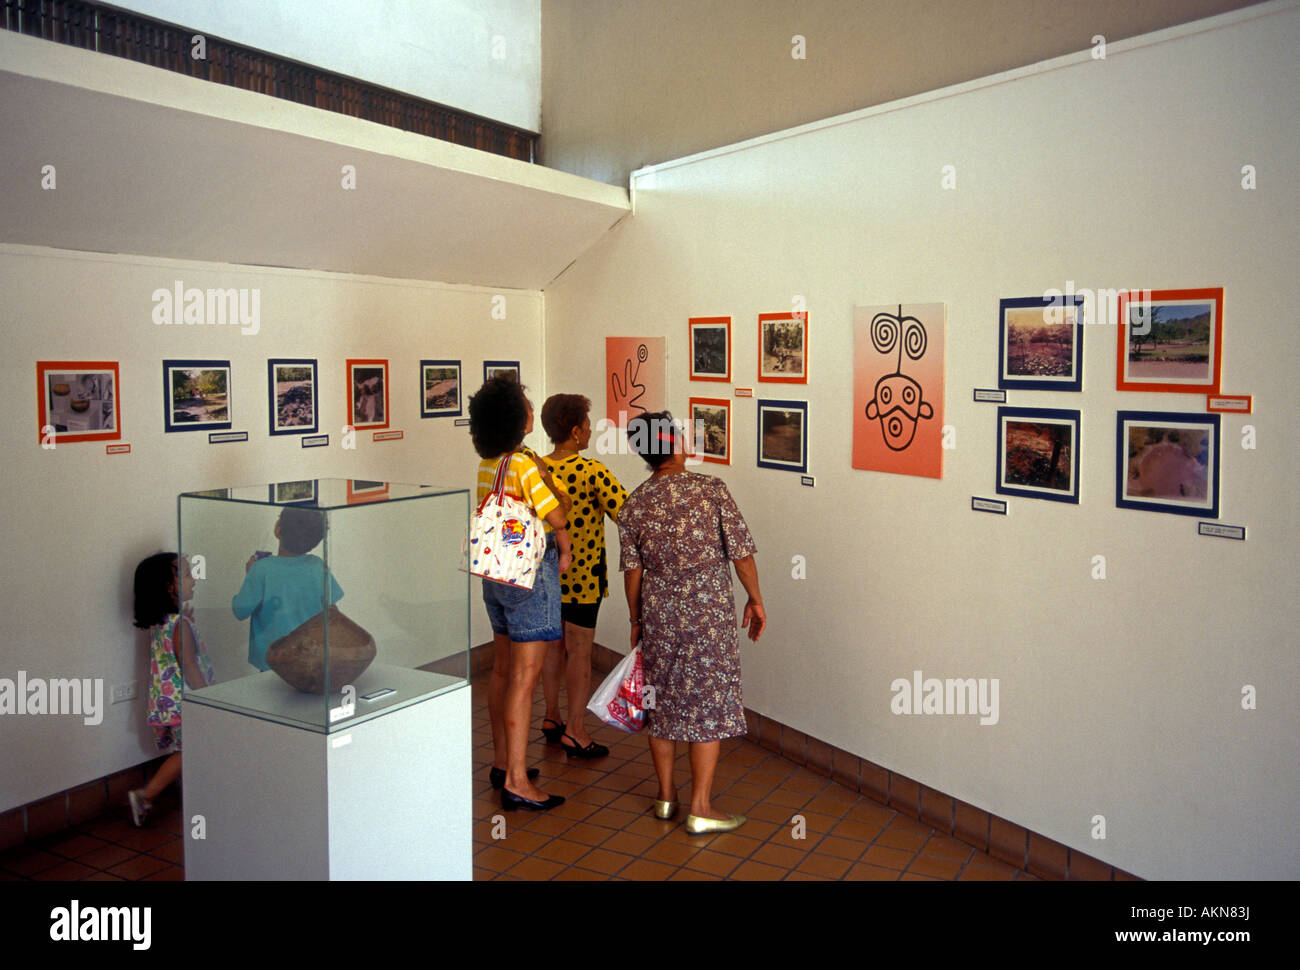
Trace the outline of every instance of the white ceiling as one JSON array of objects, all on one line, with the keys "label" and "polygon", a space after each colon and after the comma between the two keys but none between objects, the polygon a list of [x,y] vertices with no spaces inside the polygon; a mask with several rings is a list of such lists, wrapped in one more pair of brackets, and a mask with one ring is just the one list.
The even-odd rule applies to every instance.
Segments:
[{"label": "white ceiling", "polygon": [[[297,268],[511,288],[542,289],[630,210],[626,190],[320,110],[202,81],[114,58],[0,31],[0,153],[0,171],[7,187],[0,203],[0,242],[78,250]],[[47,164],[55,167],[56,189],[42,190],[41,173]],[[343,166],[356,166],[355,189],[342,188]]]}]

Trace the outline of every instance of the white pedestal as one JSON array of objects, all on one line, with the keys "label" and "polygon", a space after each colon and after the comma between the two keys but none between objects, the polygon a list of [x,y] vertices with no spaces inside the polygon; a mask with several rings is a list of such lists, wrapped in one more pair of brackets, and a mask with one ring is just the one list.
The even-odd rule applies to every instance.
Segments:
[{"label": "white pedestal", "polygon": [[186,880],[314,880],[337,879],[395,880],[472,879],[471,704],[468,684],[380,714],[326,734],[213,706],[188,698],[184,705],[184,835]]}]

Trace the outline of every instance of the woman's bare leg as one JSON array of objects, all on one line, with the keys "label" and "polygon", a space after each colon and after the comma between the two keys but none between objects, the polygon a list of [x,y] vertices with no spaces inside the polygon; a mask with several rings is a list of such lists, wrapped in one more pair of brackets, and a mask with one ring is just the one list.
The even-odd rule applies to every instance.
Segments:
[{"label": "woman's bare leg", "polygon": [[658,798],[662,801],[675,801],[677,792],[673,776],[673,770],[675,759],[675,741],[668,739],[649,737],[649,743],[659,788]]},{"label": "woman's bare leg", "polygon": [[488,689],[488,705],[494,751],[492,767],[505,771],[508,762],[506,724],[506,697],[510,674],[511,650],[511,642],[507,634],[493,633],[493,666]]},{"label": "woman's bare leg", "polygon": [[691,814],[703,818],[727,819],[731,817],[729,813],[719,813],[714,811],[711,805],[711,792],[715,771],[720,754],[720,740],[705,742],[692,742],[689,747],[689,754],[692,771],[692,793]]},{"label": "woman's bare leg", "polygon": [[565,623],[564,627],[566,635],[565,640],[551,642],[548,645],[541,676],[545,706],[544,720],[552,720],[557,727],[564,723],[559,706],[559,697],[565,659],[565,651],[569,624]]},{"label": "woman's bare leg", "polygon": [[593,740],[585,728],[585,717],[591,694],[591,656],[595,630],[565,622],[563,626],[564,634],[564,646],[567,653],[566,680],[568,707],[567,734],[578,746],[585,749]]},{"label": "woman's bare leg", "polygon": [[547,796],[528,779],[526,773],[526,755],[533,696],[540,675],[548,644],[541,641],[511,643],[511,658],[509,678],[505,701],[505,727],[507,747],[507,769],[506,789],[515,794],[536,801],[545,800]]}]

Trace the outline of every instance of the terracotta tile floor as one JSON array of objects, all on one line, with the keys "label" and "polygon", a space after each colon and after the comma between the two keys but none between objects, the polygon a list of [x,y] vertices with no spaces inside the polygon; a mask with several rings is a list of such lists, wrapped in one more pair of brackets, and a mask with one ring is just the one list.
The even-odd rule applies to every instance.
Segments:
[{"label": "terracotta tile floor", "polygon": [[[561,749],[538,740],[530,746],[529,765],[541,768],[540,787],[549,794],[565,795],[567,803],[548,813],[504,812],[486,777],[492,755],[484,683],[473,685],[474,771],[474,879],[479,880],[900,880],[946,881],[1036,879],[960,841],[740,738],[724,742],[714,786],[714,806],[749,817],[745,825],[733,833],[689,837],[679,819],[662,823],[649,812],[657,791],[646,738],[602,726],[590,733],[612,751],[607,758],[590,761],[566,758]],[[690,773],[685,745],[679,745],[677,777],[680,801],[688,801]],[[539,726],[544,712],[539,690],[533,721]]]},{"label": "terracotta tile floor", "polygon": [[[591,733],[612,750],[608,758],[588,762],[567,759],[559,747],[537,742],[530,746],[530,764],[540,767],[542,790],[566,796],[566,804],[548,813],[504,812],[486,777],[492,755],[484,682],[472,685],[474,758],[474,879],[479,880],[964,880],[1031,880],[1035,877],[743,739],[725,741],[715,781],[715,807],[749,816],[749,822],[733,833],[688,837],[680,821],[660,822],[649,811],[656,791],[646,739],[602,726]],[[174,789],[160,798],[146,830],[132,828],[124,808],[39,842],[0,854],[0,880],[174,880],[183,879],[180,798]],[[679,800],[689,800],[689,771],[684,744],[680,746],[678,774]],[[533,723],[539,726],[543,711],[539,690]]]}]

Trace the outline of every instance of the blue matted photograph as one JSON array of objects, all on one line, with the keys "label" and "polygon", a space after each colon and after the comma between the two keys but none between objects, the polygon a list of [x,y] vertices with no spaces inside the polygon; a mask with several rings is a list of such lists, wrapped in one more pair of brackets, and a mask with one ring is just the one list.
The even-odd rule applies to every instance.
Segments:
[{"label": "blue matted photograph", "polygon": [[1070,294],[1057,297],[1004,298],[1000,301],[999,322],[999,356],[998,387],[1008,389],[1082,391],[1083,338],[1085,309],[1083,296]]},{"label": "blue matted photograph", "polygon": [[1080,444],[1080,410],[1013,407],[999,407],[998,415],[996,491],[1001,494],[1079,504]]},{"label": "blue matted photograph", "polygon": [[1116,505],[1121,508],[1217,518],[1219,513],[1219,480],[1221,453],[1220,415],[1216,414],[1137,411],[1118,411],[1116,429]]},{"label": "blue matted photograph", "polygon": [[794,471],[806,474],[808,463],[808,401],[758,399],[757,404],[757,467]]}]

